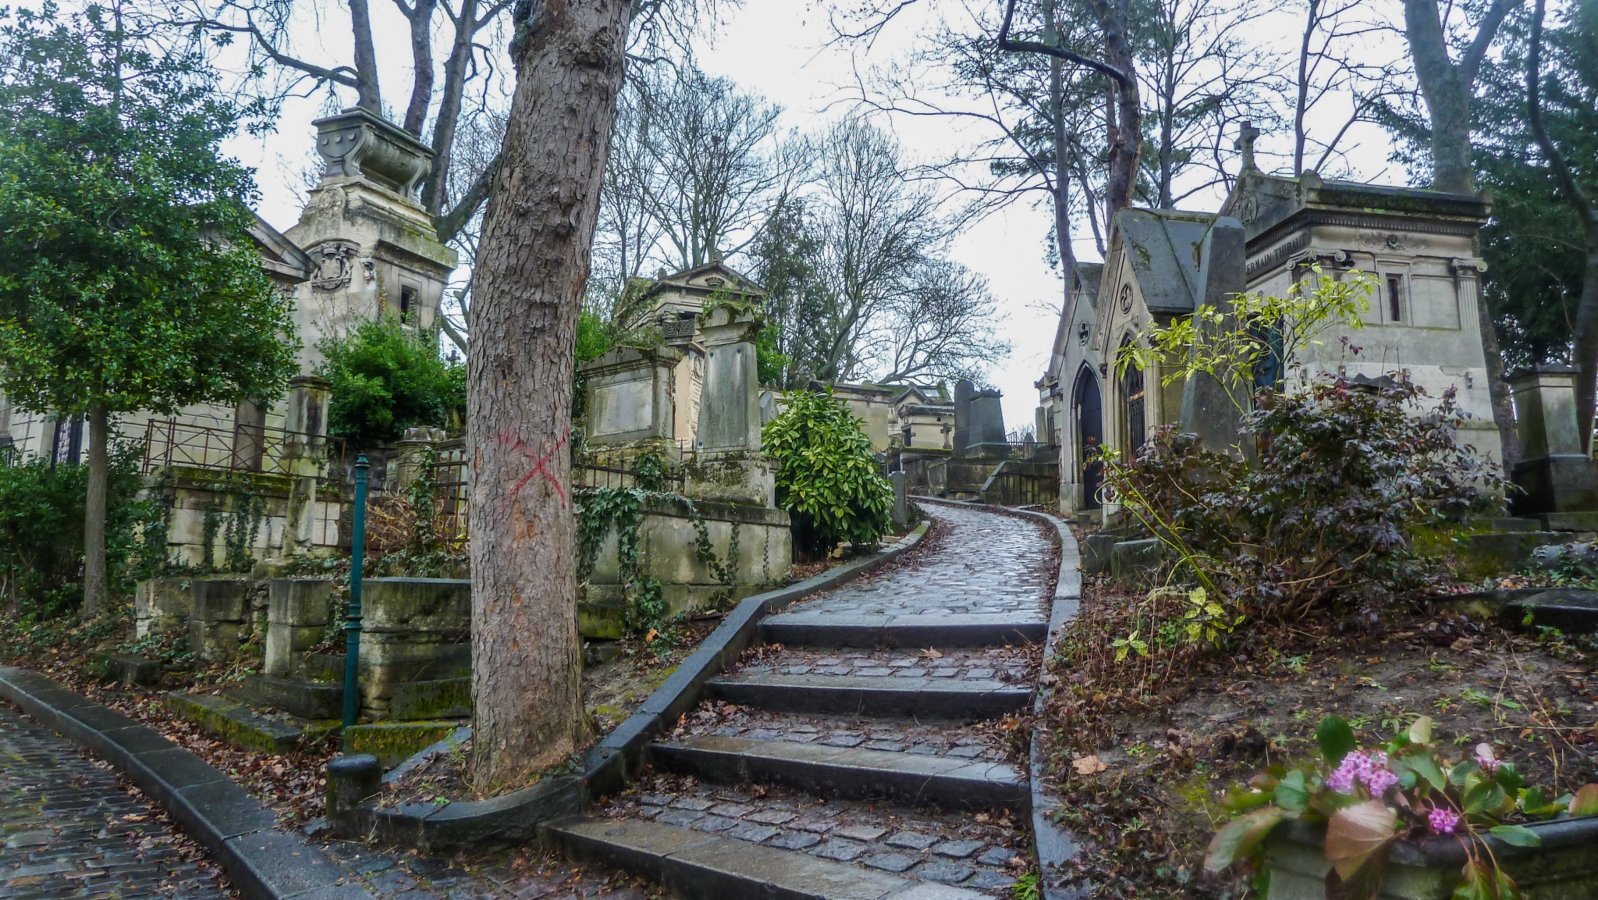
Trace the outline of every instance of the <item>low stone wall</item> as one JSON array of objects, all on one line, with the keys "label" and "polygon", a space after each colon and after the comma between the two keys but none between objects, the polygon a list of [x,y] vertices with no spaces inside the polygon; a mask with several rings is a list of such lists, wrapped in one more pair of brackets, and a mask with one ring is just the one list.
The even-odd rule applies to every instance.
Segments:
[{"label": "low stone wall", "polygon": [[[297,528],[309,542],[309,549],[339,547],[340,498],[337,489],[322,487],[302,498],[293,494],[295,480],[283,475],[245,471],[223,472],[170,466],[165,482],[152,482],[148,489],[162,494],[170,510],[167,525],[167,558],[179,564],[198,566],[225,566],[226,532],[235,522],[252,532],[247,542],[249,553],[257,559],[289,555],[301,547],[289,535]],[[247,496],[260,502],[259,515],[233,516],[234,506]],[[209,560],[205,559],[207,519],[213,531]]]},{"label": "low stone wall", "polygon": [[407,683],[439,681],[471,675],[471,581],[461,579],[399,578],[366,578],[363,589],[359,671],[363,710],[378,719],[389,715],[397,687]]},{"label": "low stone wall", "polygon": [[[693,505],[703,520],[713,552],[721,565],[731,561],[730,583],[723,583],[697,555],[698,533],[690,507],[683,500],[647,500],[639,536],[639,558],[645,574],[662,582],[664,595],[674,613],[726,606],[759,592],[785,577],[792,563],[792,545],[789,516],[785,511],[740,504],[700,501]],[[617,537],[613,530],[603,543],[579,604],[579,627],[584,637],[606,639],[622,637],[624,601],[617,555]],[[730,553],[736,535],[736,553]]]}]

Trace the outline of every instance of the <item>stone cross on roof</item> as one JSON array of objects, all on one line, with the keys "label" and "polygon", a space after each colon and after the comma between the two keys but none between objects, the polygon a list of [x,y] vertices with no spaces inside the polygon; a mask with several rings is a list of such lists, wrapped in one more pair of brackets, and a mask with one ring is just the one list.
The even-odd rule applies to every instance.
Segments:
[{"label": "stone cross on roof", "polygon": [[1242,153],[1242,172],[1259,172],[1255,159],[1254,143],[1261,132],[1253,126],[1251,120],[1244,120],[1242,124],[1239,136],[1233,146]]}]

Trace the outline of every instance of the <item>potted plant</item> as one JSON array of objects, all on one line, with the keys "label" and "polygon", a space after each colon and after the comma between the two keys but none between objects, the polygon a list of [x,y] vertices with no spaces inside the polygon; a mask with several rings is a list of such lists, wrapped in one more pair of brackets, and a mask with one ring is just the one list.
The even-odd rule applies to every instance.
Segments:
[{"label": "potted plant", "polygon": [[1316,765],[1291,769],[1276,766],[1226,794],[1224,804],[1241,814],[1216,832],[1206,856],[1205,869],[1217,873],[1244,859],[1256,864],[1256,884],[1269,898],[1404,898],[1410,900],[1502,900],[1524,896],[1522,886],[1557,897],[1598,896],[1598,817],[1573,822],[1575,817],[1598,816],[1598,783],[1554,799],[1526,784],[1513,763],[1496,757],[1490,744],[1477,744],[1471,757],[1454,760],[1432,742],[1432,720],[1424,715],[1392,740],[1361,750],[1349,723],[1334,715],[1323,720],[1316,734],[1322,757]]}]

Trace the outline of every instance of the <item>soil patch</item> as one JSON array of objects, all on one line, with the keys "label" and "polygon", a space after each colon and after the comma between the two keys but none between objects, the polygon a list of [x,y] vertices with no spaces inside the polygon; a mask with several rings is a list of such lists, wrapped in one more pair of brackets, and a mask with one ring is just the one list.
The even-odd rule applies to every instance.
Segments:
[{"label": "soil patch", "polygon": [[[1134,596],[1089,577],[1081,617],[1069,627],[1051,669],[1060,686],[1047,709],[1051,781],[1066,801],[1064,822],[1091,843],[1074,874],[1107,897],[1235,897],[1247,894],[1244,874],[1214,879],[1201,873],[1203,851],[1214,831],[1231,816],[1217,802],[1222,792],[1271,764],[1304,764],[1317,756],[1313,734],[1322,717],[1336,714],[1352,722],[1363,744],[1386,738],[1421,715],[1432,717],[1439,741],[1468,749],[1484,740],[1552,796],[1598,779],[1598,692],[1592,647],[1545,629],[1533,635],[1438,610],[1393,610],[1379,623],[1342,631],[1309,623],[1236,635],[1226,653],[1156,646],[1149,627],[1128,613]],[[1113,642],[1141,626],[1152,647],[1147,657],[1131,651],[1118,663]]]}]

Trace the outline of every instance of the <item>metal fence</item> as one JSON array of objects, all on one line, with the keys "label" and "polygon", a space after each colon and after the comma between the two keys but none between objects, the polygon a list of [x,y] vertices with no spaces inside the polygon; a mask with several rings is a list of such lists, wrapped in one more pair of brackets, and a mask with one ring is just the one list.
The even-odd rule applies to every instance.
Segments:
[{"label": "metal fence", "polygon": [[[159,468],[172,466],[223,471],[244,471],[289,475],[292,449],[323,441],[328,459],[341,459],[344,445],[340,439],[262,426],[240,424],[230,428],[217,428],[180,422],[174,418],[163,421],[152,419],[147,422],[141,471],[147,475]],[[328,474],[336,478],[340,467],[330,466]]]}]

